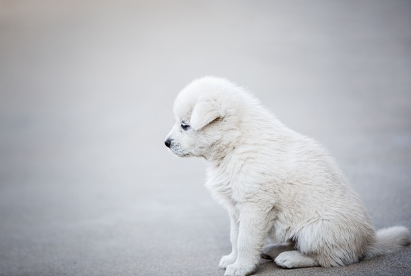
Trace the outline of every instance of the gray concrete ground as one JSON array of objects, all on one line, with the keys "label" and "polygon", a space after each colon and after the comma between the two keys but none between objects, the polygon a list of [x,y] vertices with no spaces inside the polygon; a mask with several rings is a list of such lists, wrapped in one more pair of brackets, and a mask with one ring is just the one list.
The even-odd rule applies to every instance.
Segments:
[{"label": "gray concrete ground", "polygon": [[[163,140],[173,124],[172,103],[177,92],[192,79],[205,75],[223,76],[249,88],[285,123],[294,129],[317,139],[331,151],[364,202],[377,228],[394,225],[411,225],[411,1],[362,1],[124,1],[28,1],[0,1],[0,275],[224,275],[217,267],[219,258],[230,251],[228,218],[224,210],[213,201],[204,187],[205,163],[198,159],[178,159],[164,147]],[[343,268],[315,268],[284,270],[269,262],[261,265],[255,275],[411,275],[411,247],[400,252]]]}]

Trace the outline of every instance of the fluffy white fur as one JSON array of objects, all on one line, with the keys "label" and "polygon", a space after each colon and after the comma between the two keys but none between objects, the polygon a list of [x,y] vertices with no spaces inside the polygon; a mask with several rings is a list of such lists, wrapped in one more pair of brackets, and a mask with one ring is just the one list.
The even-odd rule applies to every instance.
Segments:
[{"label": "fluffy white fur", "polygon": [[[194,81],[181,91],[174,102],[174,112],[177,122],[165,140],[172,152],[180,156],[199,156],[205,158],[209,165],[207,186],[214,198],[227,209],[231,222],[230,238],[233,251],[228,255],[222,257],[219,266],[226,269],[225,275],[246,275],[252,273],[259,263],[261,254],[266,258],[272,257],[277,265],[287,268],[318,266],[328,267],[348,265],[364,259],[395,251],[410,242],[410,232],[404,227],[392,227],[375,232],[365,208],[327,151],[315,141],[288,128],[266,109],[252,96],[242,88],[226,80],[213,77],[206,77]],[[266,239],[282,245],[270,245],[263,248]],[[289,249],[281,253],[277,248]]]}]

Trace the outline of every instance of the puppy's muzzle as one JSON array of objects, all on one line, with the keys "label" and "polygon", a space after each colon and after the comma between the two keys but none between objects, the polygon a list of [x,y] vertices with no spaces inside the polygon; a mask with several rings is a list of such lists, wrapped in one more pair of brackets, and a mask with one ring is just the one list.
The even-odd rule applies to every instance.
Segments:
[{"label": "puppy's muzzle", "polygon": [[172,141],[172,139],[166,139],[165,144],[168,148],[170,148]]}]

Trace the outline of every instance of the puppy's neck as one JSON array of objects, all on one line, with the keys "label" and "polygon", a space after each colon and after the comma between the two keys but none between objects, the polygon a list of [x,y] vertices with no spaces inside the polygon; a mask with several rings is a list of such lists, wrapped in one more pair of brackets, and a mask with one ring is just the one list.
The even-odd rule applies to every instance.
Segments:
[{"label": "puppy's neck", "polygon": [[235,146],[238,142],[240,136],[240,132],[235,130],[230,131],[224,134],[223,139],[218,140],[210,146],[204,157],[208,161],[218,166],[224,161],[230,158],[233,152],[234,152]]}]

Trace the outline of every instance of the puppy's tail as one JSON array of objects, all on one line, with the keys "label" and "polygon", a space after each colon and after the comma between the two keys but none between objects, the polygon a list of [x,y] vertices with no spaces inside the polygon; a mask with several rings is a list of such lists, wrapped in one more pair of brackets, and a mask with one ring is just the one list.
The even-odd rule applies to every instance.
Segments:
[{"label": "puppy's tail", "polygon": [[374,242],[367,247],[365,254],[365,259],[369,259],[378,256],[390,253],[397,251],[406,246],[410,245],[410,239],[411,241],[410,232],[406,227],[400,226],[392,227],[381,229],[376,232],[376,238]]}]

